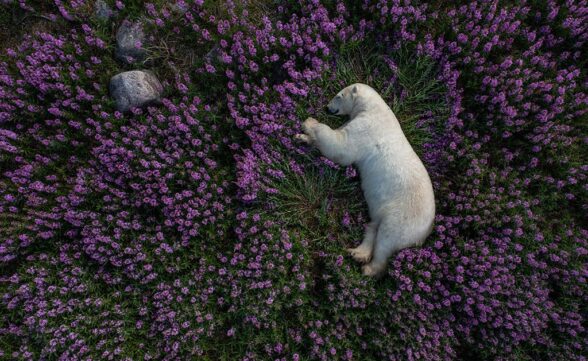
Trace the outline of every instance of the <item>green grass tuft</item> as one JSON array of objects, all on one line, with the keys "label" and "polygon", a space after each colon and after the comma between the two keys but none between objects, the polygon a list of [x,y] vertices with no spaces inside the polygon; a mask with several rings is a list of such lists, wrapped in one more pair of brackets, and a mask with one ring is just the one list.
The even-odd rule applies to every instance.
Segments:
[{"label": "green grass tuft", "polygon": [[342,222],[346,212],[355,214],[367,211],[360,187],[359,182],[346,178],[341,170],[325,167],[320,168],[313,166],[307,167],[304,176],[294,173],[287,165],[281,164],[278,168],[284,172],[285,178],[275,182],[274,186],[279,192],[269,196],[272,217],[280,220],[290,227],[300,230],[311,239],[320,240],[325,240],[333,235],[337,235],[337,245],[342,246],[350,246],[354,239],[359,237],[360,231],[352,235],[348,230],[343,229]]}]

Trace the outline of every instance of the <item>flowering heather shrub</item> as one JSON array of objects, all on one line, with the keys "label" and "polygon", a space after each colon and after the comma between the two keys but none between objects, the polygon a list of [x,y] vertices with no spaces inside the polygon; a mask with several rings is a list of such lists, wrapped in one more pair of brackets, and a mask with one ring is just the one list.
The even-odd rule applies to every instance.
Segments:
[{"label": "flowering heather shrub", "polygon": [[[24,35],[14,34],[13,45],[2,45],[0,70],[0,358],[29,360],[38,359],[381,360],[585,360],[588,349],[586,328],[588,231],[586,51],[588,15],[587,1],[466,2],[371,1],[233,2],[196,1],[108,2],[118,12],[112,25],[93,16],[93,1],[21,1],[2,2],[3,22],[50,22],[56,26]],[[404,250],[391,258],[387,274],[377,280],[365,278],[343,249],[359,243],[367,217],[354,166],[343,169],[292,140],[305,116],[317,116],[334,127],[344,122],[320,110],[340,88],[356,81],[372,84],[390,104],[429,171],[435,187],[438,211],[435,230],[422,248]],[[126,18],[143,20],[151,39],[146,62],[131,66],[155,71],[167,90],[161,103],[125,114],[117,113],[107,91],[109,77],[129,68],[113,61],[115,28]]]},{"label": "flowering heather shrub", "polygon": [[62,216],[57,209],[57,198],[67,187],[68,177],[86,154],[95,133],[93,127],[99,123],[89,117],[100,114],[102,104],[94,104],[106,90],[100,72],[108,68],[108,58],[104,61],[91,54],[102,51],[105,46],[101,40],[94,37],[91,28],[83,25],[83,31],[73,30],[64,36],[44,33],[24,37],[22,44],[16,49],[6,49],[6,60],[0,64],[0,77],[2,85],[0,109],[2,157],[3,180],[1,189],[3,218],[2,222],[6,238],[2,237],[0,256],[3,262],[12,260],[24,249],[36,242],[45,242],[54,237],[61,228],[60,220]]}]

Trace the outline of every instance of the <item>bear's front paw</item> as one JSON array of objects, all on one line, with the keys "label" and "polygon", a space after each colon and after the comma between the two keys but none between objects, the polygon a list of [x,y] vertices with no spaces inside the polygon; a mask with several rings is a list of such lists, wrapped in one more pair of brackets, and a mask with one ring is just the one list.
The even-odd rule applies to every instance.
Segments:
[{"label": "bear's front paw", "polygon": [[308,144],[311,144],[312,142],[312,140],[308,135],[304,134],[296,134],[294,137],[296,140],[304,142]]},{"label": "bear's front paw", "polygon": [[309,117],[303,122],[302,127],[305,133],[308,134],[309,134],[316,125],[319,124],[318,120],[315,119],[311,117]]}]

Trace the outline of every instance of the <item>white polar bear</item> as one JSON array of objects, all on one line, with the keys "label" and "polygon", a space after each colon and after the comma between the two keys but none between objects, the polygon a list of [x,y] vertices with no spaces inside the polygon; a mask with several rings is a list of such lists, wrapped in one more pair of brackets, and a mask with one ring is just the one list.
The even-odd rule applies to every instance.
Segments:
[{"label": "white polar bear", "polygon": [[368,205],[371,221],[366,230],[362,244],[353,249],[348,249],[354,259],[365,264],[362,268],[364,274],[372,276],[380,274],[386,267],[388,257],[395,252],[408,247],[421,245],[432,230],[435,214],[435,202],[432,184],[426,169],[406,138],[393,112],[376,91],[367,85],[356,83],[340,91],[328,104],[327,111],[332,114],[350,116],[350,120],[339,129],[334,130],[312,118],[308,118],[303,124],[304,134],[297,134],[296,138],[317,147],[325,157],[344,166],[356,164],[360,172],[362,189]]}]

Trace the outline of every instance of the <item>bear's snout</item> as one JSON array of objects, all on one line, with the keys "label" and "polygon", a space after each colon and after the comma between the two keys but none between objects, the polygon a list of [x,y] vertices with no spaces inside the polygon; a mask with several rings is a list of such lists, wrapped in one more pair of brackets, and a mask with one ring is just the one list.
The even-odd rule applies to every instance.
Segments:
[{"label": "bear's snout", "polygon": [[338,110],[332,110],[328,105],[325,109],[325,110],[327,113],[328,114],[333,115],[337,114]]}]

